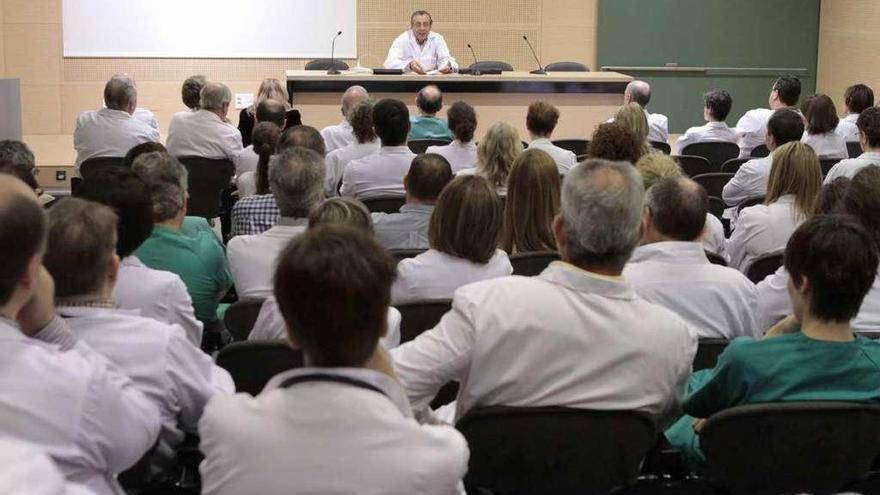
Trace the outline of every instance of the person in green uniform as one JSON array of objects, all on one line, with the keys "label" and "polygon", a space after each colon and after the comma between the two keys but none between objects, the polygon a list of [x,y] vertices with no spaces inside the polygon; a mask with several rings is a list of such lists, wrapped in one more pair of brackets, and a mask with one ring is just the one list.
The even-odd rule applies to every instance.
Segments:
[{"label": "person in green uniform", "polygon": [[868,402],[880,400],[880,343],[853,334],[849,323],[857,314],[874,281],[878,265],[878,250],[870,234],[854,218],[838,215],[819,215],[805,222],[794,232],[786,247],[784,265],[790,276],[788,290],[794,313],[769,330],[762,341],[744,336],[734,340],[720,357],[715,368],[694,373],[691,377],[683,407],[685,415],[665,432],[672,446],[681,450],[689,464],[696,466],[706,461],[699,447],[699,433],[706,418],[722,410],[743,404],[796,401],[843,401]]},{"label": "person in green uniform", "polygon": [[409,139],[441,139],[452,140],[452,135],[445,120],[437,117],[436,114],[442,109],[442,94],[438,87],[433,85],[429,85],[421,89],[417,95],[416,100],[416,105],[419,111],[419,115],[411,118],[411,126]]}]

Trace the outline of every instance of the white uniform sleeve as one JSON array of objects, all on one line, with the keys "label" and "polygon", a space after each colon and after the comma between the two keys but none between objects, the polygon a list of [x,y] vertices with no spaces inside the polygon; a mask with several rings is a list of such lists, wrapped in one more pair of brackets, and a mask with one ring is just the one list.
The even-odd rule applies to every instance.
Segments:
[{"label": "white uniform sleeve", "polygon": [[725,203],[730,206],[735,206],[754,195],[754,191],[756,191],[757,185],[760,181],[760,174],[757,173],[754,167],[746,163],[738,170],[734,176],[724,187],[722,193],[722,198]]},{"label": "white uniform sleeve", "polygon": [[196,318],[191,298],[187,290],[185,285],[178,276],[174,283],[169,285],[169,290],[166,295],[167,319],[167,323],[172,324],[176,324],[184,329],[187,338],[194,346],[199,347],[201,346],[203,332],[203,324]]},{"label": "white uniform sleeve", "polygon": [[409,71],[409,65],[412,60],[412,57],[407,57],[405,47],[406,39],[402,37],[399,37],[392,43],[383,66],[387,69],[400,69],[405,71]]},{"label": "white uniform sleeve", "polygon": [[438,35],[437,38],[437,57],[438,65],[437,69],[443,68],[444,66],[449,65],[453,71],[458,71],[459,66],[455,58],[451,54],[447,44],[443,37]]}]

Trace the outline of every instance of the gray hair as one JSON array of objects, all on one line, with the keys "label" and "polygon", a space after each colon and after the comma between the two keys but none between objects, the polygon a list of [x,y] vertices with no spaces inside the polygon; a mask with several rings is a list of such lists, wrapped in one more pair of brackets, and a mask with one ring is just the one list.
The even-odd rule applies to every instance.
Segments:
[{"label": "gray hair", "polygon": [[650,86],[647,82],[639,80],[634,80],[629,83],[624,92],[629,95],[631,100],[632,101],[639,104],[644,108],[649,104],[651,96],[651,90]]},{"label": "gray hair", "polygon": [[324,199],[325,166],[323,157],[314,151],[309,149],[298,147],[294,147],[285,150],[272,157],[269,166],[269,179],[270,187],[282,217],[306,218],[314,207]]},{"label": "gray hair", "polygon": [[25,143],[13,140],[2,140],[0,143],[0,172],[4,173],[8,173],[17,177],[26,183],[33,189],[37,189],[39,187],[34,175],[35,167],[35,157],[33,153]]},{"label": "gray hair", "polygon": [[133,79],[124,74],[116,74],[106,84],[104,90],[104,101],[107,108],[116,110],[127,111],[131,102],[137,98],[137,90]]},{"label": "gray hair", "polygon": [[163,152],[151,152],[139,156],[132,164],[132,169],[150,188],[153,207],[154,222],[162,222],[174,218],[184,207],[185,196],[188,186],[188,173],[186,169],[178,160]]},{"label": "gray hair", "polygon": [[570,170],[564,179],[561,200],[561,212],[567,243],[568,256],[573,264],[583,266],[610,265],[623,268],[639,241],[644,197],[644,188],[635,168],[630,163],[590,159]]},{"label": "gray hair", "polygon": [[200,108],[207,110],[217,110],[222,108],[224,104],[229,104],[232,100],[232,92],[227,86],[221,83],[213,82],[209,82],[201,89],[200,96]]},{"label": "gray hair", "polygon": [[342,108],[342,112],[344,116],[348,117],[349,113],[359,104],[364,101],[369,99],[368,91],[362,86],[359,85],[355,85],[348,88],[343,94],[341,100]]}]

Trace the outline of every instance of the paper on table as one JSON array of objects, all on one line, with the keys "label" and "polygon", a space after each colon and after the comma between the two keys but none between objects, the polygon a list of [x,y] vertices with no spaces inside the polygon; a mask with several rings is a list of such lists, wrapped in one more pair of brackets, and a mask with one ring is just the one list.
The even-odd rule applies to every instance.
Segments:
[{"label": "paper on table", "polygon": [[440,74],[440,71],[435,69],[436,70],[433,70],[426,72],[426,75],[436,75]]}]

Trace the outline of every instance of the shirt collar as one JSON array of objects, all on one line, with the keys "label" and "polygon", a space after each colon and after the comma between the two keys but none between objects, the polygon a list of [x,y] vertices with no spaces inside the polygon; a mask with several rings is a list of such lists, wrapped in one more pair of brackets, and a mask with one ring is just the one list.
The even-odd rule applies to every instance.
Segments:
[{"label": "shirt collar", "polygon": [[427,204],[414,204],[406,203],[399,209],[400,213],[408,213],[412,212],[425,213],[429,214],[433,212],[435,206]]},{"label": "shirt collar", "polygon": [[860,160],[872,161],[873,162],[880,161],[880,152],[864,152],[857,158]]},{"label": "shirt collar", "polygon": [[551,139],[547,138],[536,138],[529,143],[529,147],[536,145],[552,145]]},{"label": "shirt collar", "polygon": [[727,122],[710,121],[706,123],[706,127],[719,128],[726,128],[728,127],[726,123]]},{"label": "shirt collar", "polygon": [[548,266],[538,277],[551,283],[563,286],[576,291],[596,294],[605,297],[617,299],[630,300],[635,298],[635,293],[627,283],[619,276],[607,276],[598,274],[581,269],[567,262],[555,261]]},{"label": "shirt collar", "polygon": [[130,114],[126,111],[107,108],[106,107],[99,110],[99,113],[112,116],[123,118],[134,118],[132,114]]},{"label": "shirt collar", "polygon": [[407,154],[412,153],[407,145],[393,146],[389,146],[381,145],[380,148],[379,153],[384,154]]},{"label": "shirt collar", "polygon": [[215,120],[219,122],[223,122],[223,121],[218,115],[211,111],[203,109],[201,109],[197,112],[197,115],[199,115],[210,120],[213,118],[213,120]]},{"label": "shirt collar", "polygon": [[702,245],[696,242],[676,241],[664,241],[649,244],[637,247],[630,260],[630,263],[653,261],[676,264],[705,264],[709,263]]},{"label": "shirt collar", "polygon": [[63,303],[56,307],[56,313],[61,317],[66,319],[70,318],[85,317],[108,316],[116,315],[141,316],[141,309],[126,309],[92,306],[64,306]]},{"label": "shirt collar", "polygon": [[284,217],[280,217],[276,224],[280,226],[303,227],[308,227],[308,219],[306,218]]}]

